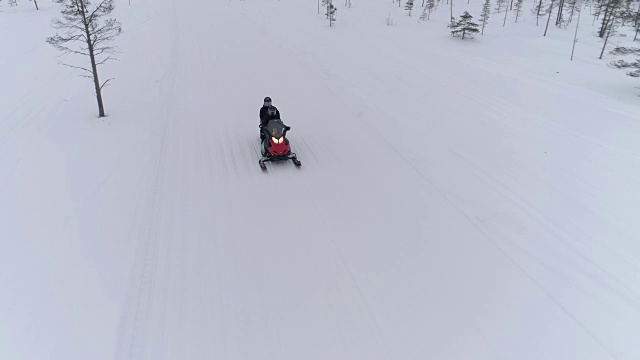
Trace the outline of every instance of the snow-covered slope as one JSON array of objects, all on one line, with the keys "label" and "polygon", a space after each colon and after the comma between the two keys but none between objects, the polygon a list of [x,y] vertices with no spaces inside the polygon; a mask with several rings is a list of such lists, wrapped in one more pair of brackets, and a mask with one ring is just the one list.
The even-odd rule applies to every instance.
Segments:
[{"label": "snow-covered slope", "polygon": [[[126,32],[119,40],[121,59],[103,70],[117,79],[104,95],[109,118],[97,121],[89,83],[55,61],[56,52],[43,41],[54,32],[47,25],[58,9],[49,3],[40,11],[2,7],[0,41],[14,49],[0,60],[0,305],[0,359],[640,359],[640,210],[640,113],[631,80],[591,60],[598,43],[587,41],[591,29],[585,26],[575,62],[567,62],[570,35],[556,30],[543,40],[527,17],[515,35],[496,26],[470,43],[446,36],[446,9],[439,9],[428,23],[418,24],[386,0],[355,1],[352,9],[339,8],[337,28],[329,28],[311,0],[217,1],[135,0],[118,3],[117,15]],[[273,164],[265,174],[258,168],[258,111],[263,96],[271,96],[291,129],[290,139],[304,166]],[[383,25],[390,10],[398,26]],[[457,12],[481,7],[477,4],[455,6]]]}]

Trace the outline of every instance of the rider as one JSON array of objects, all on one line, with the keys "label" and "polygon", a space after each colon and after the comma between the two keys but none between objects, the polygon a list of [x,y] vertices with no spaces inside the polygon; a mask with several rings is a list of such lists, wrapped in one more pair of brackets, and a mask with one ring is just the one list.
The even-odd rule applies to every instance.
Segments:
[{"label": "rider", "polygon": [[[275,119],[279,119],[280,115],[279,111],[276,107],[272,105],[272,101],[270,97],[265,97],[263,105],[260,110],[259,115],[261,123],[261,127],[266,125],[269,120]],[[272,107],[274,110],[269,111]]]}]

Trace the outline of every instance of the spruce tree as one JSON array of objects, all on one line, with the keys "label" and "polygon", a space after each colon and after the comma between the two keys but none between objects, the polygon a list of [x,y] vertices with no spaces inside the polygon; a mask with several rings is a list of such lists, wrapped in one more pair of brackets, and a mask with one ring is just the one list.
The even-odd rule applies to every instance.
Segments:
[{"label": "spruce tree", "polygon": [[472,34],[480,32],[478,29],[479,25],[471,21],[473,17],[469,13],[465,11],[460,17],[458,21],[448,26],[452,29],[451,32],[452,36],[458,36],[462,35],[462,40],[467,36],[473,39]]},{"label": "spruce tree", "polygon": [[429,20],[430,18],[430,14],[435,7],[436,6],[435,1],[436,0],[426,0],[426,5],[423,10],[421,17],[420,15],[420,20]]},{"label": "spruce tree", "polygon": [[483,35],[483,33],[485,26],[488,22],[490,16],[491,10],[490,5],[491,7],[490,0],[485,0],[480,17],[480,23],[482,23],[481,35]]},{"label": "spruce tree", "polygon": [[515,20],[516,24],[519,16],[519,15],[521,12],[523,4],[523,0],[517,0],[515,6],[515,12],[516,16]]},{"label": "spruce tree", "polygon": [[414,0],[407,0],[405,4],[405,10],[408,11],[408,14],[410,17],[414,6]]}]

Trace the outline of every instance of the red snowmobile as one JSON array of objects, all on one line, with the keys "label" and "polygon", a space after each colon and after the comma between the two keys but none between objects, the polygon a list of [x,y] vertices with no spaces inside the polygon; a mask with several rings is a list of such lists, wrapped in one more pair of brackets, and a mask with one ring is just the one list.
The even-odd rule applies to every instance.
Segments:
[{"label": "red snowmobile", "polygon": [[285,125],[280,119],[269,120],[267,125],[261,128],[261,132],[264,136],[262,143],[262,157],[259,161],[259,165],[263,170],[267,169],[265,162],[270,162],[288,160],[292,160],[297,167],[302,165],[296,154],[291,152],[289,141],[286,137],[286,132],[291,128]]}]

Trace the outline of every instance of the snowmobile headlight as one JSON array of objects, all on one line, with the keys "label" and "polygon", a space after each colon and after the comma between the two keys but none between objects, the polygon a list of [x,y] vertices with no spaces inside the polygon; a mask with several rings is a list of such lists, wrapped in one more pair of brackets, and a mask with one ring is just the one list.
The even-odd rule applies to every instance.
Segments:
[{"label": "snowmobile headlight", "polygon": [[283,138],[282,137],[280,138],[272,137],[273,142],[277,144],[281,144],[283,142]]}]

